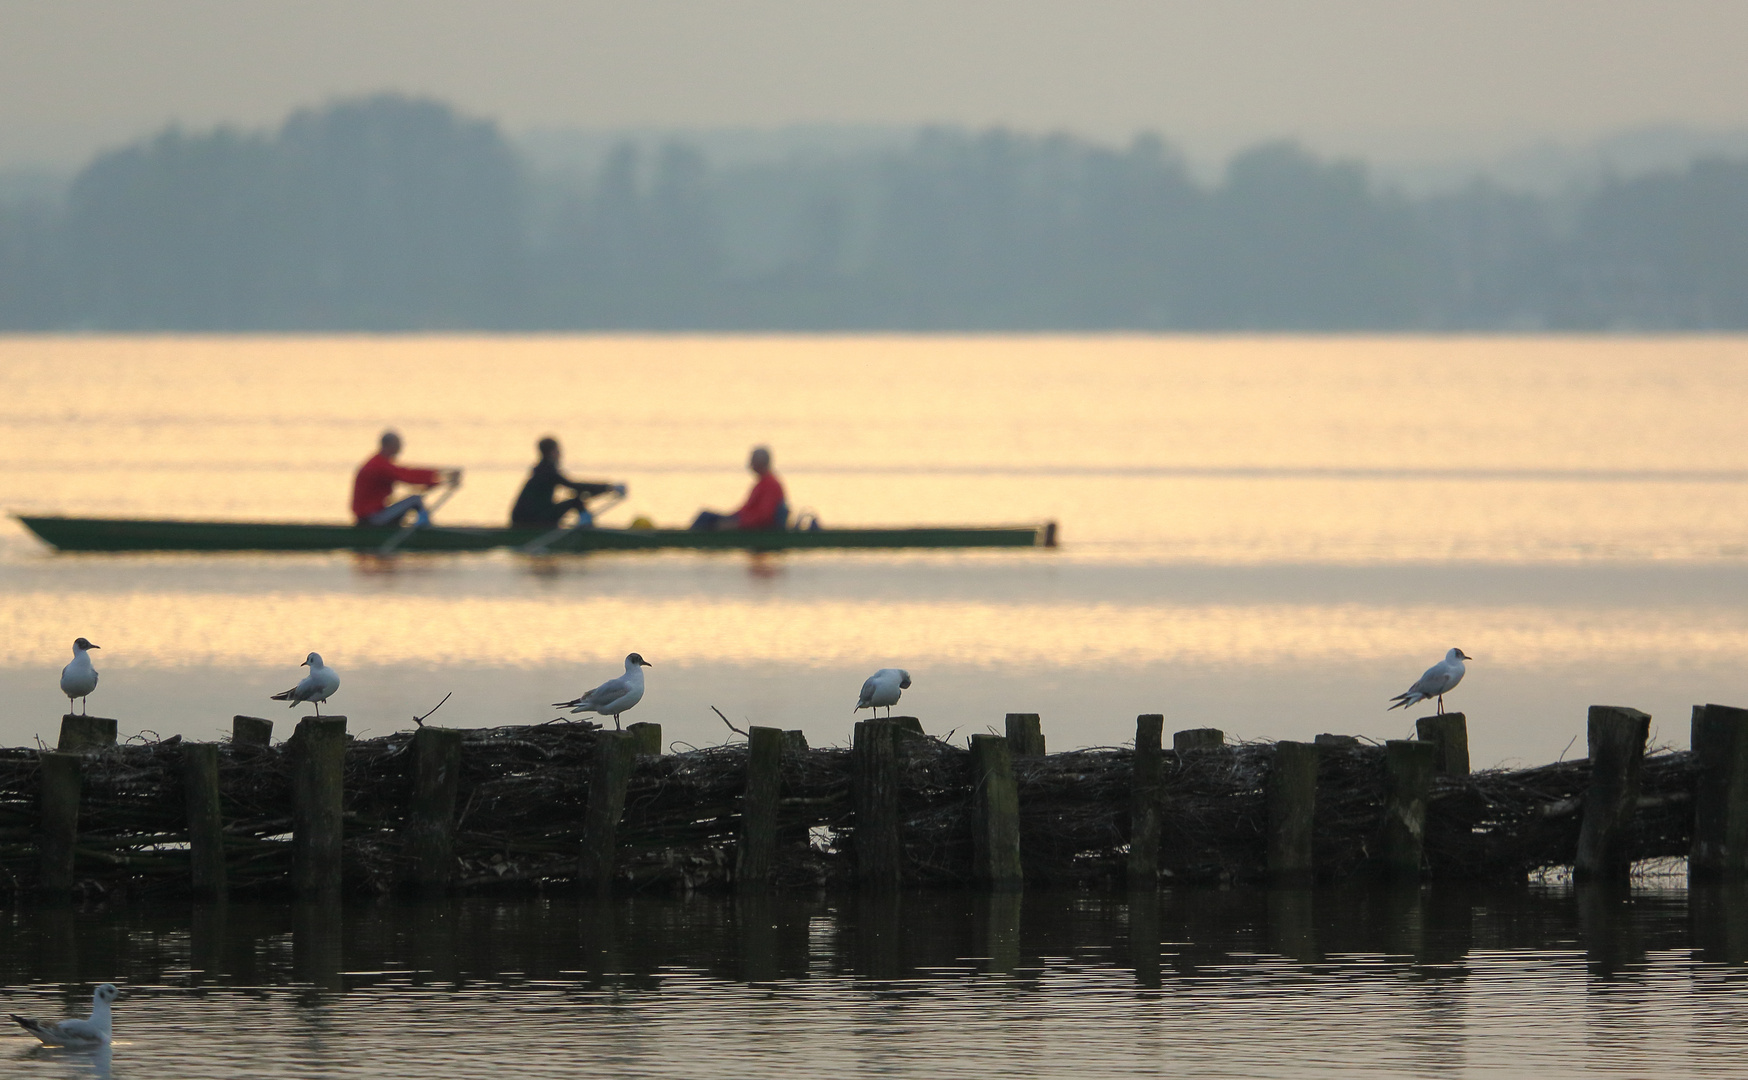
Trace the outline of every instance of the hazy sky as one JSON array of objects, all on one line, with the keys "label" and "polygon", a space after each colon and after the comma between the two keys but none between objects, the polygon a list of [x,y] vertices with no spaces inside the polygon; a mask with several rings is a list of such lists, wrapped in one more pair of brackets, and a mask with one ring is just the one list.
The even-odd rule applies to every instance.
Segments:
[{"label": "hazy sky", "polygon": [[291,107],[383,88],[434,94],[517,129],[540,126],[768,126],[803,123],[907,124],[934,121],[1071,129],[1107,138],[1151,128],[1203,154],[1286,134],[1323,148],[1397,158],[1489,151],[1543,137],[1575,141],[1626,127],[1665,122],[1724,128],[1748,127],[1748,2],[1736,0],[1068,0],[872,0],[860,4],[827,0],[612,0],[114,0],[0,0],[0,165],[32,160],[62,165],[165,124],[274,123]]}]

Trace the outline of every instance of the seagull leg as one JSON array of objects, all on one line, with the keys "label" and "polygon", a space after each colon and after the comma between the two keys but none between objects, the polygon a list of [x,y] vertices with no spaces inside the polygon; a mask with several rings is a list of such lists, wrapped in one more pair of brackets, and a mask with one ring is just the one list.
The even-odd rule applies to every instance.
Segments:
[{"label": "seagull leg", "polygon": [[1442,693],[1437,698],[1437,715],[1443,715],[1444,711],[1442,703]]},{"label": "seagull leg", "polygon": [[614,715],[616,730],[623,730],[620,723],[620,717],[618,713],[612,714]]}]

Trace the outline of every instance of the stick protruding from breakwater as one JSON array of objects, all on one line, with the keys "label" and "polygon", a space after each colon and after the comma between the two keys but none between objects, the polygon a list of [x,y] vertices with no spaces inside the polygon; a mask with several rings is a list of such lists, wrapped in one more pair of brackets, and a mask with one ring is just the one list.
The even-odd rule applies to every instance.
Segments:
[{"label": "stick protruding from breakwater", "polygon": [[213,743],[185,743],[183,749],[183,775],[190,850],[190,875],[191,891],[197,898],[214,899],[223,897],[227,890],[226,852],[219,782],[219,747]]},{"label": "stick protruding from breakwater", "polygon": [[39,842],[40,866],[39,890],[44,898],[63,901],[69,897],[75,883],[75,853],[78,831],[83,765],[80,755],[73,753],[51,752],[40,756],[41,777]]},{"label": "stick protruding from breakwater", "polygon": [[1024,878],[1021,857],[1018,789],[1008,740],[1001,736],[975,733],[970,740],[972,787],[973,880],[997,888],[1014,888],[1021,886]]},{"label": "stick protruding from breakwater", "polygon": [[[897,740],[900,736],[900,720],[869,720],[855,722],[852,748],[851,781],[854,815],[853,839],[857,880],[863,887],[880,889],[897,887],[902,882],[903,850],[899,829]],[[914,718],[899,718],[919,724]]]},{"label": "stick protruding from breakwater", "polygon": [[1131,888],[1154,887],[1157,883],[1161,825],[1161,785],[1163,774],[1163,756],[1162,743],[1164,718],[1162,714],[1143,714],[1137,717],[1129,815],[1129,849],[1126,867],[1126,880]]},{"label": "stick protruding from breakwater", "polygon": [[455,872],[453,837],[464,731],[423,725],[412,736],[413,773],[412,788],[405,825],[405,849],[409,858],[408,885],[418,893],[437,894],[447,891]]},{"label": "stick protruding from breakwater", "polygon": [[1689,858],[1689,875],[1697,880],[1739,881],[1748,878],[1748,710],[1713,704],[1694,706],[1692,715],[1691,744],[1698,768],[1694,794],[1694,822]]},{"label": "stick protruding from breakwater", "polygon": [[1046,741],[1041,726],[1040,716],[1036,713],[1007,713],[1005,717],[1006,736],[1011,754],[1015,757],[1045,756],[1046,752]]},{"label": "stick protruding from breakwater", "polygon": [[638,737],[624,731],[596,732],[595,758],[591,772],[578,872],[582,889],[604,895],[611,890],[614,875],[618,825],[623,812],[627,788],[637,759]]},{"label": "stick protruding from breakwater", "polygon": [[764,888],[770,884],[776,860],[783,757],[786,736],[783,730],[771,727],[751,726],[749,730],[746,786],[743,794],[741,831],[736,854],[735,883],[742,889]]},{"label": "stick protruding from breakwater", "polygon": [[232,742],[233,746],[267,747],[271,745],[273,722],[267,719],[243,715],[233,715]]},{"label": "stick protruding from breakwater", "polygon": [[1313,848],[1319,750],[1313,743],[1282,741],[1276,743],[1265,786],[1267,821],[1267,873],[1272,881],[1285,884],[1302,884],[1312,880],[1315,870]]},{"label": "stick protruding from breakwater", "polygon": [[1465,714],[1461,712],[1450,712],[1416,719],[1416,736],[1418,740],[1435,745],[1438,749],[1437,771],[1440,775],[1455,776],[1467,776],[1470,772],[1470,758]]},{"label": "stick protruding from breakwater", "polygon": [[117,745],[118,723],[116,719],[70,713],[63,715],[57,747],[60,752],[77,753],[94,751]]}]

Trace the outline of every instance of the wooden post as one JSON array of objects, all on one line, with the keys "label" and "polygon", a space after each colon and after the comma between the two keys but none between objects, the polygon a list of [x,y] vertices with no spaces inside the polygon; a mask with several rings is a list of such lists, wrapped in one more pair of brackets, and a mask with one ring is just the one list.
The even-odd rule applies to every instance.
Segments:
[{"label": "wooden post", "polygon": [[1737,881],[1748,878],[1748,710],[1713,704],[1693,707],[1690,743],[1697,767],[1694,797],[1694,828],[1689,860],[1691,879]]},{"label": "wooden post", "polygon": [[40,801],[41,832],[38,846],[41,858],[40,890],[45,896],[62,899],[68,898],[75,883],[75,857],[82,778],[82,763],[79,754],[51,752],[40,755],[41,782]]},{"label": "wooden post", "polygon": [[1163,770],[1163,714],[1141,714],[1137,719],[1131,789],[1129,843],[1126,878],[1130,888],[1157,886],[1161,819],[1160,801]]},{"label": "wooden post", "polygon": [[858,881],[865,887],[882,888],[897,887],[902,881],[903,850],[899,830],[898,805],[898,778],[895,724],[885,720],[858,721],[854,728],[852,755],[852,792],[854,808],[853,840]]},{"label": "wooden post", "polygon": [[883,722],[888,723],[894,729],[895,733],[901,732],[919,735],[923,735],[924,731],[919,718],[912,716],[883,717]]},{"label": "wooden post", "polygon": [[270,745],[273,726],[272,720],[242,715],[234,715],[233,720],[232,746],[251,746],[266,747]]},{"label": "wooden post", "polygon": [[463,731],[424,725],[412,736],[413,784],[406,822],[404,848],[410,859],[409,884],[418,892],[441,893],[447,890],[455,872],[453,839]]},{"label": "wooden post", "polygon": [[1023,881],[1020,842],[1018,789],[1007,739],[996,735],[976,734],[970,740],[973,793],[971,814],[973,835],[973,878],[996,888],[1018,887]]},{"label": "wooden post", "polygon": [[1471,771],[1465,713],[1455,712],[1416,719],[1416,732],[1418,740],[1431,743],[1439,747],[1438,773],[1442,775],[1465,776]]},{"label": "wooden post", "polygon": [[1328,733],[1322,733],[1315,736],[1314,745],[1325,748],[1338,750],[1359,748],[1361,744],[1357,736]]},{"label": "wooden post", "polygon": [[803,730],[789,730],[784,732],[784,750],[788,753],[806,753],[810,748]]},{"label": "wooden post", "polygon": [[1045,736],[1042,732],[1040,716],[1035,713],[1009,713],[1005,716],[1007,741],[1013,757],[1030,756],[1044,756],[1046,752]]},{"label": "wooden post", "polygon": [[611,890],[616,852],[616,835],[637,753],[637,738],[629,732],[602,732],[596,735],[595,754],[588,793],[578,877],[583,889],[606,895]]},{"label": "wooden post", "polygon": [[627,726],[625,730],[634,737],[636,748],[636,753],[641,756],[659,756],[663,753],[662,728],[659,723],[639,722]]},{"label": "wooden post", "polygon": [[336,898],[341,890],[344,786],[343,776],[346,741],[346,718],[342,716],[314,717],[302,717],[291,740],[293,747],[293,889],[304,899]]},{"label": "wooden post", "polygon": [[1626,707],[1593,706],[1589,709],[1587,726],[1591,776],[1584,803],[1584,811],[1574,868],[1575,879],[1626,882],[1630,875],[1629,833],[1639,793],[1640,777],[1651,717],[1643,712]]},{"label": "wooden post", "polygon": [[1265,785],[1267,817],[1267,868],[1270,878],[1278,882],[1307,882],[1314,876],[1313,835],[1319,753],[1314,744],[1284,741],[1275,744],[1275,752]]},{"label": "wooden post", "polygon": [[785,733],[777,728],[754,726],[749,728],[748,767],[742,812],[742,829],[737,852],[735,878],[737,885],[743,888],[761,888],[769,885],[775,864],[782,765]]},{"label": "wooden post", "polygon": [[183,750],[185,805],[190,845],[191,889],[198,898],[218,898],[225,895],[227,887],[226,857],[221,806],[219,793],[218,746],[213,743],[184,743]]},{"label": "wooden post", "polygon": [[1224,734],[1220,729],[1200,728],[1174,732],[1173,743],[1174,752],[1180,754],[1190,751],[1215,750],[1224,748]]},{"label": "wooden post", "polygon": [[1386,795],[1382,829],[1381,859],[1385,873],[1394,877],[1418,878],[1422,868],[1428,800],[1432,778],[1438,769],[1439,749],[1435,744],[1408,740],[1390,740],[1385,743],[1385,781]]},{"label": "wooden post", "polygon": [[57,748],[59,752],[81,752],[114,746],[117,741],[118,723],[116,719],[68,713],[63,715]]}]

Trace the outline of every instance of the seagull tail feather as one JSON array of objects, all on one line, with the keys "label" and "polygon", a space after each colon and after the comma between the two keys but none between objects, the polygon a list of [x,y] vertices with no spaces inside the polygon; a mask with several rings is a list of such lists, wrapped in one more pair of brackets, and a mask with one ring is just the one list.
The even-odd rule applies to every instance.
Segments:
[{"label": "seagull tail feather", "polygon": [[55,1041],[55,1037],[51,1032],[47,1031],[41,1023],[31,1018],[9,1013],[8,1016],[26,1030],[45,1043]]}]

